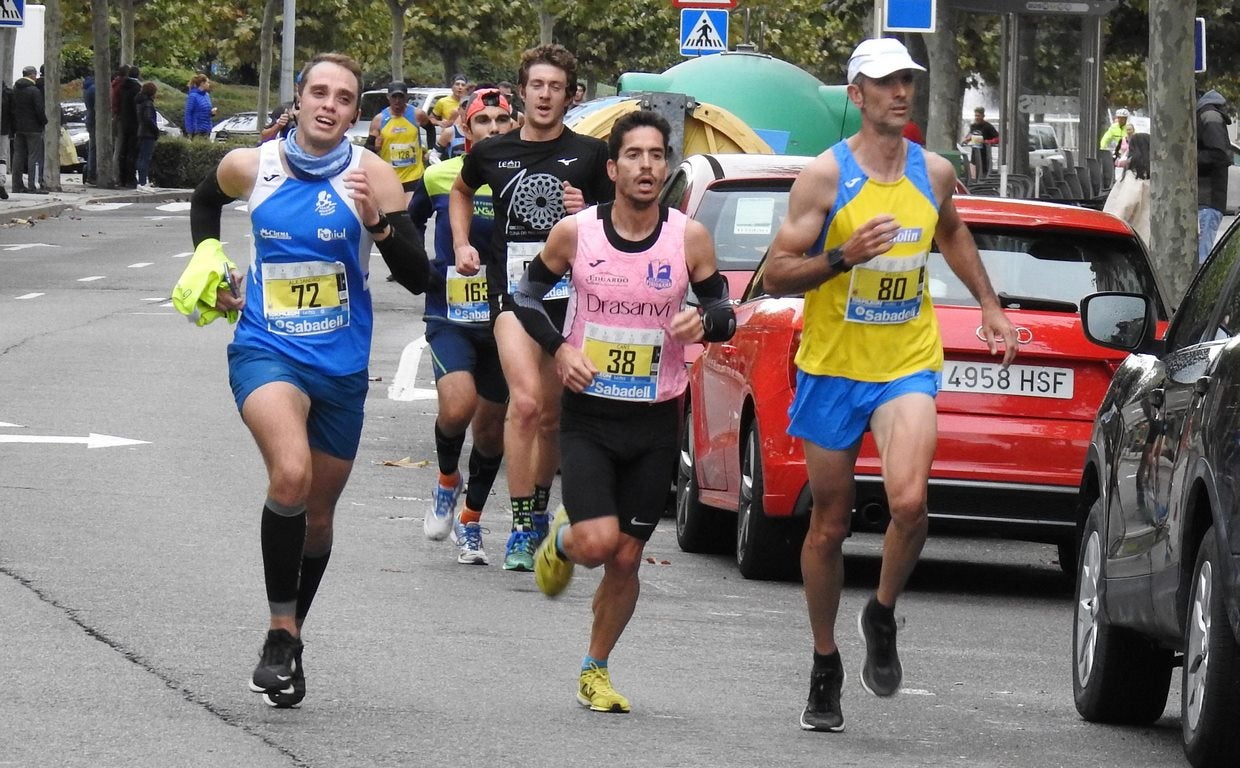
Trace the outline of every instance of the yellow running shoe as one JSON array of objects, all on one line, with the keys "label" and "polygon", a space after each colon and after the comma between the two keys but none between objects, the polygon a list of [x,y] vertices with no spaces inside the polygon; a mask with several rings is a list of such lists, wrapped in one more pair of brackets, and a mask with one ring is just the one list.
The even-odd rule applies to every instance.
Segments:
[{"label": "yellow running shoe", "polygon": [[628,700],[613,689],[610,682],[608,668],[595,665],[592,661],[587,669],[582,670],[579,679],[579,690],[576,698],[581,705],[589,707],[592,711],[616,713],[630,713],[630,706]]},{"label": "yellow running shoe", "polygon": [[565,508],[560,506],[549,526],[548,533],[539,546],[534,556],[534,570],[537,587],[547,596],[554,597],[565,589],[572,577],[574,565],[571,561],[565,559],[558,554],[555,547],[558,531],[563,527],[570,524]]}]

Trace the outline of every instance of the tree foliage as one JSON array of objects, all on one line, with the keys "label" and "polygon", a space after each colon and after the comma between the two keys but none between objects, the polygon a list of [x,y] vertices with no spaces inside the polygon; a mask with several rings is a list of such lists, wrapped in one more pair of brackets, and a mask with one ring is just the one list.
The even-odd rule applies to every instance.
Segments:
[{"label": "tree foliage", "polygon": [[[415,82],[444,83],[458,70],[481,82],[514,78],[519,55],[547,32],[578,54],[584,79],[610,83],[624,71],[660,71],[678,63],[679,12],[666,0],[532,0],[514,3],[503,0],[472,0],[468,3],[438,3],[427,0],[297,0],[296,56],[299,63],[316,51],[345,51],[361,61],[369,83],[381,85],[390,78],[392,67],[392,3],[402,9],[405,78]],[[127,0],[133,4],[135,64],[210,72],[214,78],[256,84],[261,57],[261,28],[264,0],[203,3],[196,0]],[[732,14],[730,45],[750,40],[762,51],[800,66],[828,83],[840,83],[849,53],[858,41],[872,34],[873,0],[749,0]],[[1104,20],[1104,101],[1113,106],[1145,107],[1149,39],[1148,0],[1126,0]],[[1070,95],[1079,93],[1080,66],[1073,66],[1081,48],[1079,16],[1034,15],[1022,17],[1033,29],[1033,61],[1038,62],[1024,87],[1031,93]],[[1196,12],[1207,19],[1207,74],[1198,77],[1199,86],[1216,87],[1234,101],[1240,101],[1240,66],[1230,54],[1240,46],[1240,0],[1199,0]],[[1000,16],[960,12],[954,29],[940,32],[958,37],[961,89],[979,80],[997,85],[1001,58]],[[90,4],[64,3],[65,72],[72,78],[84,71],[82,50],[92,49]],[[118,64],[122,2],[108,8],[112,60]],[[277,24],[274,45],[278,56],[282,24]]]}]

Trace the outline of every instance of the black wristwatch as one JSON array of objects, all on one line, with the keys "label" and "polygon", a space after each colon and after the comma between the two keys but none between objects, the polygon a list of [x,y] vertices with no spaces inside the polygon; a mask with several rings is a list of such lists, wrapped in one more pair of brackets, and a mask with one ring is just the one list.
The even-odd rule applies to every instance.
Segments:
[{"label": "black wristwatch", "polygon": [[385,231],[389,224],[387,217],[383,212],[380,212],[378,222],[374,225],[364,225],[366,230],[371,233],[377,234]]},{"label": "black wristwatch", "polygon": [[828,266],[839,273],[848,272],[853,267],[844,261],[844,253],[842,247],[835,247],[826,253]]}]

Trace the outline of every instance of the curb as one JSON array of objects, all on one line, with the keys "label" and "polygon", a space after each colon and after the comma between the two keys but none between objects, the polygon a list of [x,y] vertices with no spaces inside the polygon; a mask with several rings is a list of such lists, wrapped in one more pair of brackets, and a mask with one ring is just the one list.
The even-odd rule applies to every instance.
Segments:
[{"label": "curb", "polygon": [[[20,203],[14,205],[11,200],[0,204],[0,226],[10,225],[18,221],[26,222],[59,216],[67,210],[76,209],[88,204],[103,203],[175,202],[189,200],[194,190],[188,189],[167,189],[150,192],[137,192],[129,190],[100,190],[96,192],[70,192],[65,196],[72,199],[52,199],[45,202],[34,202],[24,205]],[[50,193],[54,196],[65,193]]]}]

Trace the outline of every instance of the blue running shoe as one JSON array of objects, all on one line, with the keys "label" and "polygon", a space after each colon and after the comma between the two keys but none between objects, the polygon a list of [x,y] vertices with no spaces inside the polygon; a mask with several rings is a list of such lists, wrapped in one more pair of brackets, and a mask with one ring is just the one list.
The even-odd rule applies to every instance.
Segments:
[{"label": "blue running shoe", "polygon": [[534,549],[536,550],[548,534],[550,523],[550,515],[545,512],[533,512],[531,517],[532,523],[532,528],[535,538]]},{"label": "blue running shoe", "polygon": [[461,526],[462,536],[458,558],[458,564],[488,565],[488,557],[483,548],[482,537],[483,532],[479,523],[469,523]]},{"label": "blue running shoe", "polygon": [[503,566],[504,570],[532,572],[534,568],[534,554],[536,547],[536,534],[532,531],[513,530],[507,542],[505,559]]},{"label": "blue running shoe", "polygon": [[444,540],[452,530],[456,517],[456,505],[464,487],[463,479],[458,479],[457,485],[453,488],[444,488],[436,481],[432,492],[433,510],[424,517],[424,533],[429,540],[436,541]]}]

